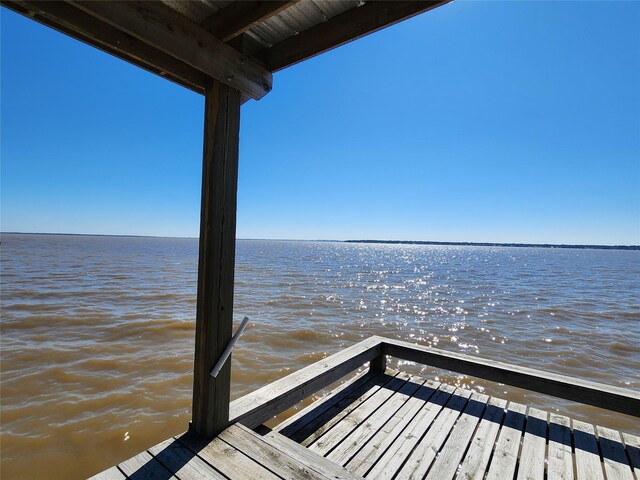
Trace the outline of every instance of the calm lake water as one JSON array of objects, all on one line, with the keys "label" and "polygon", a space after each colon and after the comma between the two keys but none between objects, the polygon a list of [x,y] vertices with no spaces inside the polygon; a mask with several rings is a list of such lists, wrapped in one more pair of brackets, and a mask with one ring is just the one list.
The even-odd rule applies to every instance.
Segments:
[{"label": "calm lake water", "polygon": [[[233,355],[232,396],[238,397],[373,334],[377,334],[640,390],[640,251],[387,245],[240,240],[237,247],[235,322],[247,315],[251,320]],[[2,235],[1,411],[2,479],[69,479],[87,477],[187,428],[190,415],[197,259],[197,240],[189,239],[26,235]],[[403,363],[403,370],[432,376],[604,425],[640,434],[638,420],[494,384]]]}]

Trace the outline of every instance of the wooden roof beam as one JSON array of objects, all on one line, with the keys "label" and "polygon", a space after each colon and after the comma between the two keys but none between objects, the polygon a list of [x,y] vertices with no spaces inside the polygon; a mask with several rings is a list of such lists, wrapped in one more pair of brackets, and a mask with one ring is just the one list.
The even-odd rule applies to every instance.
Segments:
[{"label": "wooden roof beam", "polygon": [[186,64],[227,85],[240,91],[242,95],[250,98],[259,99],[271,90],[272,74],[265,67],[222,42],[198,25],[183,17],[175,15],[173,10],[159,2],[146,2],[138,1],[126,2],[93,1],[89,2],[69,2],[83,11],[144,42]]},{"label": "wooden roof beam", "polygon": [[452,0],[440,0],[436,1],[368,1],[364,5],[347,11],[341,14],[255,54],[255,58],[259,59],[272,71],[277,71],[344,44],[421,13],[447,3]]},{"label": "wooden roof beam", "polygon": [[273,16],[297,2],[298,0],[292,1],[237,1],[220,10],[203,21],[200,26],[219,39],[226,42],[236,37],[260,22]]},{"label": "wooden roof beam", "polygon": [[191,67],[131,36],[63,2],[39,1],[23,1],[17,2],[2,0],[2,5],[52,28],[151,72],[163,77],[200,94],[204,92],[207,76],[201,72]]}]

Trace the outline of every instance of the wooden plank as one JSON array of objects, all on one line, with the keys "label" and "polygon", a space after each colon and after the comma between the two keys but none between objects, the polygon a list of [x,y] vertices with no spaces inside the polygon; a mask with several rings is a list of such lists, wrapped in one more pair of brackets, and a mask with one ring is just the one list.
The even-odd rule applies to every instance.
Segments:
[{"label": "wooden plank", "polygon": [[574,378],[562,375],[447,351],[382,337],[375,337],[380,341],[386,354],[399,358],[437,367],[538,392],[635,416],[640,416],[640,392],[627,389]]},{"label": "wooden plank", "polygon": [[177,479],[167,469],[146,451],[143,451],[137,455],[119,464],[118,468],[128,477],[151,480],[155,479],[160,480],[168,480]]},{"label": "wooden plank", "polygon": [[517,480],[544,480],[545,453],[547,434],[547,413],[535,408],[529,408],[521,452]]},{"label": "wooden plank", "polygon": [[327,386],[360,367],[380,354],[380,342],[376,339],[366,339],[353,346],[338,352],[325,359],[304,368],[238,399],[231,404],[231,416],[233,423],[238,422],[253,429],[278,414],[293,406],[300,401]]},{"label": "wooden plank", "polygon": [[97,474],[89,478],[88,480],[125,480],[127,477],[114,466]]},{"label": "wooden plank", "polygon": [[433,421],[441,412],[445,406],[459,402],[459,397],[454,397],[455,387],[443,384],[429,400],[413,419],[402,433],[378,460],[365,476],[372,479],[385,478],[392,478],[401,467],[414,448],[422,438],[425,433],[429,431]]},{"label": "wooden plank", "polygon": [[426,380],[410,376],[408,381],[400,388],[379,408],[353,430],[334,448],[325,457],[333,462],[343,466],[362,448],[370,448],[367,443],[407,402],[419,389]]},{"label": "wooden plank", "polygon": [[576,469],[576,476],[577,480],[604,480],[604,476],[598,447],[593,426],[584,422],[573,420],[572,419]]},{"label": "wooden plank", "polygon": [[296,3],[295,1],[258,1],[247,0],[233,2],[201,22],[200,26],[219,39],[226,42],[241,34],[258,23],[278,14],[281,11]]},{"label": "wooden plank", "polygon": [[408,375],[401,373],[398,376],[389,382],[370,397],[357,408],[352,411],[322,436],[307,447],[321,455],[325,456],[346,438],[362,423],[366,420],[379,408],[400,389],[406,384],[409,379]]},{"label": "wooden plank", "polygon": [[352,480],[357,478],[362,479],[347,470],[317,454],[276,432],[271,432],[264,436],[271,445],[286,453],[294,458],[304,465],[322,473],[332,479],[347,478]]},{"label": "wooden plank", "polygon": [[467,404],[472,392],[468,390],[458,388],[454,393],[444,409],[442,410],[415,447],[398,473],[397,478],[422,479],[430,468],[438,452],[444,443],[455,423]]},{"label": "wooden plank", "polygon": [[373,466],[379,458],[394,442],[401,434],[420,410],[437,391],[440,385],[440,382],[427,381],[382,427],[367,443],[365,448],[361,448],[345,465],[348,470],[359,475],[365,475]]},{"label": "wooden plank", "polygon": [[462,414],[451,431],[445,443],[441,449],[435,461],[426,478],[428,480],[449,480],[453,479],[464,456],[471,438],[489,400],[489,396],[475,392],[471,396],[469,401]]},{"label": "wooden plank", "polygon": [[335,406],[347,397],[353,396],[355,392],[362,390],[364,392],[369,384],[373,382],[374,377],[379,374],[368,371],[363,371],[349,380],[344,382],[324,396],[294,414],[283,421],[273,428],[273,431],[278,432],[289,438],[296,432],[310,421]]},{"label": "wooden plank", "polygon": [[75,6],[167,54],[221,82],[251,98],[260,99],[271,90],[272,76],[270,72],[258,63],[250,59],[218,39],[196,24],[160,2],[144,2],[140,1],[114,2],[101,0],[88,2],[72,2]]},{"label": "wooden plank", "polygon": [[599,441],[598,441],[603,460],[606,477],[609,480],[634,480],[633,470],[629,463],[621,437],[620,432],[604,427],[598,426],[596,429],[598,435]]},{"label": "wooden plank", "polygon": [[445,1],[383,1],[367,2],[358,8],[354,8],[332,18],[327,21],[310,28],[273,46],[255,54],[256,58],[264,62],[271,71],[277,71],[324,52],[436,7],[449,2]]},{"label": "wooden plank", "polygon": [[574,471],[570,420],[567,416],[550,413],[549,432],[547,476],[549,480],[573,480],[574,476]]},{"label": "wooden plank", "polygon": [[206,92],[203,173],[197,296],[192,423],[192,428],[202,436],[210,437],[225,429],[229,424],[230,378],[231,362],[229,360],[215,379],[209,373],[231,339],[233,306],[235,251],[240,97],[238,92],[216,81],[212,81]]},{"label": "wooden plank", "polygon": [[508,478],[513,478],[515,473],[522,434],[525,422],[526,407],[516,403],[510,402],[507,408],[503,425],[501,429],[489,467],[486,480],[502,480]]},{"label": "wooden plank", "polygon": [[109,25],[64,2],[34,1],[7,2],[3,0],[3,5],[36,21],[135,65],[176,83],[200,94],[204,94],[206,75],[196,69]]},{"label": "wooden plank", "polygon": [[[290,451],[284,451],[272,444],[265,438],[260,436],[240,425],[233,425],[220,434],[218,438],[226,442],[257,461],[282,478],[294,480],[301,479],[309,479],[324,480],[332,477],[320,470],[304,463],[298,459],[291,456]],[[342,476],[337,478],[349,479],[354,478],[345,470]]]},{"label": "wooden plank", "polygon": [[171,438],[149,449],[149,453],[168,470],[182,480],[201,480],[207,478],[219,480],[225,480],[225,477],[175,439]]},{"label": "wooden plank", "polygon": [[628,457],[637,479],[640,479],[640,437],[639,437],[623,432],[622,435],[623,441],[625,445]]},{"label": "wooden plank", "polygon": [[310,445],[332,428],[344,418],[361,405],[369,398],[391,381],[400,373],[396,371],[392,376],[386,375],[384,376],[374,377],[373,382],[367,384],[364,391],[359,390],[346,398],[335,406],[311,421],[296,433],[291,439],[299,442],[306,447]]},{"label": "wooden plank", "polygon": [[188,432],[176,438],[179,442],[208,463],[214,466],[217,470],[228,478],[237,479],[243,479],[278,480],[280,478],[269,470],[256,461],[247,456],[234,447],[218,438],[212,440],[208,440],[192,432]]},{"label": "wooden plank", "polygon": [[492,397],[489,402],[476,431],[472,439],[468,450],[461,464],[458,478],[468,480],[479,480],[483,479],[490,460],[496,438],[500,429],[502,421],[504,417],[507,401]]}]

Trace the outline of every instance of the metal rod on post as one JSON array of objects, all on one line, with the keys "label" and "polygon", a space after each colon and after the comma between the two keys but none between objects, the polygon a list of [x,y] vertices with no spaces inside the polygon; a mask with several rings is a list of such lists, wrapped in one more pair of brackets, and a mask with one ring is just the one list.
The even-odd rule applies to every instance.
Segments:
[{"label": "metal rod on post", "polygon": [[238,329],[222,354],[220,358],[210,373],[210,376],[216,378],[222,368],[225,364],[233,349],[238,340],[242,334],[249,320],[249,317],[244,317]]}]

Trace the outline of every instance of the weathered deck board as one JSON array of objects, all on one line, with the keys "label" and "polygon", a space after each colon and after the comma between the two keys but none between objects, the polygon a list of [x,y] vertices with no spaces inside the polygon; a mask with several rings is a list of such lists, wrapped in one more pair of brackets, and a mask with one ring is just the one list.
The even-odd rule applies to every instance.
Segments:
[{"label": "weathered deck board", "polygon": [[168,479],[177,479],[169,471],[146,451],[145,451],[123,462],[118,465],[119,470],[124,473],[127,477],[135,476],[151,479],[165,480]]},{"label": "weathered deck board", "polygon": [[394,378],[396,374],[390,375],[379,374],[369,379],[355,389],[347,391],[342,395],[332,397],[320,405],[316,415],[313,408],[303,410],[297,420],[283,429],[277,428],[282,434],[306,446],[311,444],[365,401]]},{"label": "weathered deck board", "polygon": [[398,478],[422,479],[427,472],[458,418],[467,404],[472,392],[458,387],[445,407],[439,414],[429,428],[426,435],[422,437],[398,474]]},{"label": "weathered deck board", "polygon": [[317,480],[342,479],[349,480],[357,478],[346,470],[341,468],[320,456],[306,449],[306,455],[301,455],[300,450],[291,448],[284,448],[279,444],[271,441],[240,425],[236,425],[222,432],[218,437],[259,462],[282,478],[294,480],[302,479]]},{"label": "weathered deck board", "polygon": [[436,392],[440,385],[438,382],[428,381],[418,389],[418,391],[405,403],[403,407],[396,412],[373,437],[367,444],[365,448],[361,448],[357,454],[353,456],[346,465],[349,470],[360,475],[364,475],[369,471],[379,458],[394,442],[418,413],[425,404]]},{"label": "weathered deck board", "polygon": [[401,374],[394,378],[378,390],[360,405],[346,416],[312,444],[308,445],[311,450],[321,455],[327,454],[376,410],[382,406],[387,400],[409,380],[409,376],[405,374]]},{"label": "weathered deck board", "polygon": [[622,436],[630,462],[635,474],[637,479],[640,479],[640,437],[635,436],[627,433],[622,433]]},{"label": "weathered deck board", "polygon": [[573,480],[574,476],[574,470],[572,450],[572,444],[570,424],[570,419],[565,416],[555,414],[551,414],[549,426],[548,477],[549,480]]},{"label": "weathered deck board", "polygon": [[259,434],[240,424],[232,425],[215,438],[207,439],[192,432],[167,440],[92,478],[96,480],[194,479],[265,480],[355,480],[359,479],[500,480],[640,480],[640,437],[571,419],[465,389],[429,381],[402,373],[387,371],[360,375],[298,413],[273,431],[261,427]]},{"label": "weathered deck board", "polygon": [[487,408],[471,442],[469,449],[461,465],[459,478],[467,480],[483,480],[491,455],[505,412],[507,402],[501,399],[491,398],[488,403]]},{"label": "weathered deck board", "polygon": [[[171,438],[149,449],[149,453],[168,470],[182,480],[199,480],[206,478],[225,480],[225,477],[218,471],[214,469],[200,457],[194,454],[175,439]],[[146,478],[141,473],[139,478]]]},{"label": "weathered deck board", "polygon": [[604,476],[597,443],[593,426],[584,422],[573,420],[574,447],[575,451],[577,480],[603,480]]},{"label": "weathered deck board", "polygon": [[596,430],[599,438],[600,450],[602,454],[607,480],[634,480],[633,472],[628,460],[622,440],[619,432],[608,428],[598,426]]},{"label": "weathered deck board", "polygon": [[281,478],[236,448],[222,440],[218,438],[209,441],[201,437],[188,431],[177,439],[192,452],[196,454],[208,463],[216,466],[221,473],[230,478],[257,478],[267,480],[276,480]]},{"label": "weathered deck board", "polygon": [[456,474],[457,469],[463,458],[467,449],[467,446],[484,411],[489,398],[487,395],[481,394],[474,392],[471,396],[464,411],[451,431],[448,438],[439,453],[437,458],[434,463],[426,478],[428,480],[452,480]]},{"label": "weathered deck board", "polygon": [[518,454],[522,432],[525,422],[525,417],[526,407],[522,405],[510,402],[505,416],[503,425],[496,444],[493,456],[487,475],[486,480],[501,480],[507,478],[513,478],[518,460]]},{"label": "weathered deck board", "polygon": [[122,480],[128,478],[115,466],[101,472],[89,478],[88,480]]},{"label": "weathered deck board", "polygon": [[545,457],[545,453],[547,433],[547,421],[548,413],[534,408],[530,408],[527,417],[525,432],[520,455],[520,465],[518,471],[517,480],[527,480],[540,479],[544,477]]},{"label": "weathered deck board", "polygon": [[441,385],[437,392],[412,420],[404,431],[378,460],[374,466],[365,476],[373,479],[380,478],[389,478],[398,471],[403,464],[405,460],[422,437],[422,435],[452,397],[456,387],[445,385]]},{"label": "weathered deck board", "polygon": [[424,380],[415,381],[415,379],[411,378],[378,409],[341,441],[326,457],[330,460],[340,465],[346,464],[355,453],[368,442],[383,425],[414,395],[424,382]]}]

